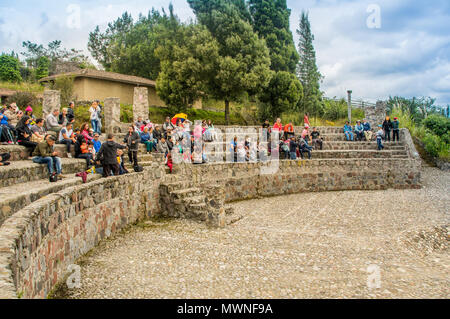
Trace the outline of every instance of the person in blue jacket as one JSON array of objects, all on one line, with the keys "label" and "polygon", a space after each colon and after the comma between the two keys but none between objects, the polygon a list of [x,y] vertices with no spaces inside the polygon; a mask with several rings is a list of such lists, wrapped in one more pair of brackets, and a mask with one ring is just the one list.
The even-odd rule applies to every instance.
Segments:
[{"label": "person in blue jacket", "polygon": [[351,125],[350,125],[348,121],[347,121],[344,127],[344,132],[347,141],[354,141],[354,136]]}]

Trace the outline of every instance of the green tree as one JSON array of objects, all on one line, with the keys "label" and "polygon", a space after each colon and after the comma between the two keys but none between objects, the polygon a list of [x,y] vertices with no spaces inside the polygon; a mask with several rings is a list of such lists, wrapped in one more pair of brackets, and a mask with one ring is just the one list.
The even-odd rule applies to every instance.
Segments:
[{"label": "green tree", "polygon": [[9,54],[2,53],[0,56],[0,81],[14,82],[19,83],[17,82],[22,82],[22,77],[20,71],[21,64],[18,58],[13,53],[8,55]]},{"label": "green tree", "polygon": [[[49,62],[48,73],[51,75],[57,73],[57,66],[63,64],[72,64],[78,67],[81,67],[87,65],[91,65],[87,56],[83,55],[81,50],[62,48],[62,42],[58,40],[50,42],[45,48],[42,44],[38,44],[27,41],[23,42],[22,45],[27,51],[20,53],[26,57],[26,61],[28,68],[35,70],[37,78],[39,73],[44,72],[44,67],[47,61],[41,58],[45,57]],[[37,68],[41,68],[38,73]]]},{"label": "green tree", "polygon": [[300,36],[298,48],[300,56],[300,60],[297,71],[297,75],[301,83],[302,83],[304,96],[299,102],[298,109],[299,111],[308,112],[318,115],[323,112],[322,97],[322,93],[320,90],[320,83],[322,76],[318,70],[316,62],[316,56],[314,46],[313,47],[314,36],[311,31],[311,28],[307,12],[302,12],[300,20],[299,28],[296,33]]},{"label": "green tree", "polygon": [[170,106],[175,106],[182,110],[191,107],[203,94],[205,87],[205,79],[211,78],[214,73],[218,58],[218,45],[209,32],[205,27],[197,25],[179,25],[177,30],[172,30],[177,33],[177,36],[168,37],[171,41],[167,41],[155,51],[157,56],[161,61],[161,69],[157,81],[157,92],[160,98]]},{"label": "green tree", "polygon": [[270,52],[271,62],[271,69],[275,71],[286,71],[294,74],[296,70],[299,58],[293,39],[292,33],[290,29],[290,16],[291,10],[287,8],[286,0],[249,0],[249,7],[253,22],[253,27],[260,37],[265,39]]},{"label": "green tree", "polygon": [[49,74],[50,60],[45,56],[41,56],[38,61],[37,64],[36,74],[36,78],[39,80],[43,78],[48,76]]},{"label": "green tree", "polygon": [[160,59],[155,55],[155,51],[159,46],[167,41],[171,41],[167,36],[172,36],[175,32],[169,33],[168,30],[176,30],[180,24],[178,17],[173,12],[173,6],[169,5],[169,15],[162,9],[162,15],[159,11],[152,9],[147,16],[140,16],[138,20],[134,23],[132,16],[126,12],[114,22],[108,24],[106,31],[102,33],[97,25],[95,29],[89,36],[88,48],[92,55],[106,70],[115,72],[143,77],[155,80],[161,70]]},{"label": "green tree", "polygon": [[254,95],[260,92],[269,83],[271,76],[269,51],[264,40],[259,38],[248,21],[249,14],[244,0],[187,0],[193,10],[200,24],[205,25],[217,42],[219,54],[215,71],[207,81],[206,86],[207,92],[215,98],[225,101],[225,121],[229,124],[230,114],[230,101],[236,101],[246,93]]},{"label": "green tree", "polygon": [[285,71],[275,72],[267,88],[260,94],[259,98],[262,103],[260,107],[262,118],[266,119],[267,117],[273,118],[280,117],[282,113],[289,110],[293,110],[303,95],[301,84],[294,74]]}]

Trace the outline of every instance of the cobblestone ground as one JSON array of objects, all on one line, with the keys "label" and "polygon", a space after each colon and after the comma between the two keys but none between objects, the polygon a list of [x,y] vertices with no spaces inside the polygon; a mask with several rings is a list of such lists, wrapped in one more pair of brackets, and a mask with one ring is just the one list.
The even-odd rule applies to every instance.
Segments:
[{"label": "cobblestone ground", "polygon": [[[69,290],[69,298],[446,298],[450,298],[449,253],[449,240],[450,174],[431,168],[424,168],[424,188],[420,190],[400,190],[309,193],[241,202],[233,205],[237,211],[245,215],[244,219],[222,230],[209,229],[202,224],[180,220],[149,222],[146,227],[135,227],[103,243],[82,260],[82,289]],[[376,281],[378,268],[381,281]],[[381,288],[372,287],[379,283]],[[368,278],[372,288],[368,288]]]}]

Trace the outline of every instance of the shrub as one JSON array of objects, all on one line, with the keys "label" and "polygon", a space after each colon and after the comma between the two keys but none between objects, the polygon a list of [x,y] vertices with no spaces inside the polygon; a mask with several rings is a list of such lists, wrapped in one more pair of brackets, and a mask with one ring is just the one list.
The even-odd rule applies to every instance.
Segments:
[{"label": "shrub", "polygon": [[23,108],[29,106],[27,105],[33,106],[37,105],[39,103],[38,99],[35,94],[34,94],[30,92],[16,92],[16,93],[7,98],[7,104],[16,103],[19,107]]},{"label": "shrub", "polygon": [[441,136],[449,133],[450,131],[450,119],[440,115],[435,115],[435,114],[427,117],[422,123],[425,127],[433,133],[439,136]]},{"label": "shrub", "polygon": [[3,54],[1,55],[0,56],[0,81],[4,81],[18,83],[22,82],[22,77],[20,71],[20,63],[18,59],[11,55]]},{"label": "shrub", "polygon": [[74,98],[73,93],[74,81],[74,77],[68,76],[61,76],[56,79],[52,86],[53,91],[54,90],[59,90],[61,94],[61,105],[68,105],[70,101]]}]

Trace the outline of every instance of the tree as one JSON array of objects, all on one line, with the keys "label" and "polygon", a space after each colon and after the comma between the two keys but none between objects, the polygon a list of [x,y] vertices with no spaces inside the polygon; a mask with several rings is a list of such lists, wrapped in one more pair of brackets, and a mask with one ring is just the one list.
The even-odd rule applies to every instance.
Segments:
[{"label": "tree", "polygon": [[22,77],[20,71],[20,62],[18,58],[13,53],[9,55],[4,53],[0,54],[0,81],[14,82],[19,83],[17,82],[22,82]]},{"label": "tree", "polygon": [[144,77],[153,80],[157,78],[161,69],[160,60],[155,54],[155,50],[163,43],[171,40],[166,37],[175,35],[167,30],[176,30],[180,24],[178,17],[173,12],[173,6],[169,5],[169,15],[163,9],[161,13],[153,8],[146,17],[141,15],[135,24],[131,16],[126,12],[114,22],[108,24],[108,27],[104,33],[101,32],[98,26],[89,36],[88,48],[92,55],[106,70],[120,73]]},{"label": "tree", "polygon": [[295,73],[299,59],[299,55],[295,47],[289,21],[291,10],[287,8],[286,0],[249,0],[249,7],[252,18],[253,27],[260,37],[266,40],[267,45],[269,49],[271,60],[271,69],[275,71],[286,71],[291,73]]},{"label": "tree", "polygon": [[43,78],[48,76],[49,74],[50,60],[45,56],[41,56],[38,61],[37,64],[36,74],[36,78],[39,80]]},{"label": "tree", "polygon": [[219,54],[216,67],[210,78],[206,82],[206,91],[215,98],[225,101],[225,121],[229,123],[231,101],[236,101],[246,93],[254,95],[260,92],[262,88],[266,87],[271,77],[269,51],[264,40],[259,38],[246,18],[249,16],[245,0],[187,0],[193,10],[200,24],[204,25],[210,32],[213,38],[217,41]]},{"label": "tree", "polygon": [[180,25],[177,31],[178,37],[170,37],[177,41],[167,41],[155,51],[156,55],[161,61],[161,71],[157,80],[157,92],[160,98],[170,106],[175,106],[180,109],[184,109],[192,106],[203,94],[205,87],[205,79],[209,79],[214,72],[218,59],[218,45],[209,32],[205,27],[197,25]]},{"label": "tree", "polygon": [[265,118],[269,117],[273,118],[280,117],[284,111],[291,110],[298,104],[298,102],[302,97],[302,86],[296,76],[291,73],[285,71],[281,71],[275,73],[266,89],[261,93],[259,98],[262,103],[262,116]]},{"label": "tree", "polygon": [[308,14],[304,12],[302,12],[300,20],[299,29],[296,33],[300,36],[298,48],[300,56],[300,60],[297,71],[297,75],[303,87],[303,97],[299,102],[298,109],[304,112],[310,112],[315,114],[319,114],[323,112],[322,97],[322,93],[320,90],[320,83],[322,76],[318,70],[316,59],[315,50],[313,44],[314,37],[311,30]]},{"label": "tree", "polygon": [[[20,53],[26,57],[26,62],[28,67],[37,71],[40,67],[40,73],[45,72],[44,68],[47,62],[43,57],[47,58],[49,63],[48,70],[48,74],[51,75],[58,73],[58,67],[64,64],[70,64],[77,67],[91,65],[87,56],[83,55],[81,50],[71,49],[69,50],[62,47],[62,41],[56,40],[49,43],[46,49],[42,44],[38,44],[27,41],[22,43],[22,45],[27,51]],[[35,77],[39,77],[37,73]]]}]

